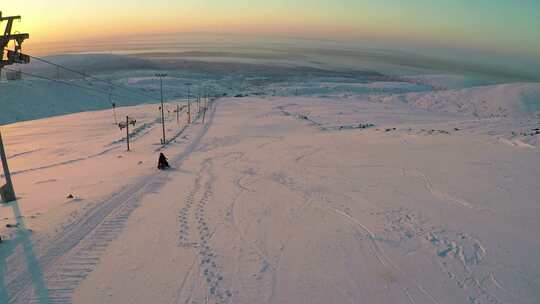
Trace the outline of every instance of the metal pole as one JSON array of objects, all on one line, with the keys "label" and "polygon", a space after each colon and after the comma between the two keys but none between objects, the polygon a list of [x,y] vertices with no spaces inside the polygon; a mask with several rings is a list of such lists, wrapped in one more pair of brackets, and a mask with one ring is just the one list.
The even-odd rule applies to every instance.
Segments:
[{"label": "metal pole", "polygon": [[115,109],[115,103],[112,104],[113,109],[114,121],[116,125],[118,124],[117,119],[117,117]]},{"label": "metal pole", "polygon": [[[30,62],[30,56],[21,53],[21,45],[23,41],[29,38],[29,34],[25,33],[18,33],[12,34],[12,27],[14,20],[20,20],[21,16],[2,16],[0,11],[0,23],[8,21],[3,34],[0,33],[0,72],[3,67],[7,65],[18,64],[26,64]],[[0,187],[0,197],[3,201],[8,202],[16,200],[16,197],[12,182],[4,147],[2,137],[0,132],[0,157],[6,181],[5,185]],[[13,40],[15,49],[13,50],[6,50],[6,49],[11,41]],[[6,51],[11,52],[13,56],[8,56],[5,60],[4,55]]]},{"label": "metal pole", "polygon": [[165,144],[166,140],[165,134],[165,130],[164,113],[163,95],[163,82],[161,77],[160,79],[161,97],[161,106],[162,124],[162,128],[163,134],[162,143]]},{"label": "metal pole", "polygon": [[112,88],[110,88],[109,91],[109,103],[111,104],[113,112],[115,126],[116,125],[118,124],[115,108],[116,106],[115,104],[112,100]]},{"label": "metal pole", "polygon": [[204,106],[203,109],[203,118],[202,122],[204,125],[205,121],[206,109],[206,106]]},{"label": "metal pole", "polygon": [[1,132],[0,133],[0,156],[4,172],[4,175],[6,180],[6,184],[4,186],[0,187],[0,191],[1,197],[4,201],[4,202],[8,202],[16,200],[16,196],[14,191],[10,173],[8,165],[7,159],[4,148],[3,143]]},{"label": "metal pole", "polygon": [[192,123],[191,122],[191,104],[189,100],[188,101],[188,124]]},{"label": "metal pole", "polygon": [[127,147],[127,151],[130,151],[130,147],[129,134],[129,116],[126,116],[126,137]]},{"label": "metal pole", "polygon": [[166,144],[165,125],[164,117],[164,113],[163,94],[163,77],[165,77],[168,75],[166,74],[156,74],[156,76],[160,78],[160,82],[161,100],[161,108],[162,126],[162,130],[163,134],[162,143],[164,145]]}]

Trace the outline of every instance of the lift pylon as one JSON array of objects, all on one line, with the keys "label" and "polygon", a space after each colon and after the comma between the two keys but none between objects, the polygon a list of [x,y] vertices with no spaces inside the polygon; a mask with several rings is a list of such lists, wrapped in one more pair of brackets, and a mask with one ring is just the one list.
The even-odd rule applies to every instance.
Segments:
[{"label": "lift pylon", "polygon": [[[0,36],[0,71],[5,65],[20,64],[26,64],[30,62],[30,56],[21,53],[22,43],[29,38],[29,34],[23,33],[12,34],[13,26],[13,22],[22,18],[19,16],[10,16],[4,17],[0,11],[0,26],[3,22],[7,22],[4,31],[3,35]],[[16,197],[12,182],[2,138],[0,133],[0,158],[6,181],[6,185],[0,185],[0,197],[4,202],[8,202],[16,200]],[[14,50],[9,50],[7,49],[11,41],[14,43]]]}]

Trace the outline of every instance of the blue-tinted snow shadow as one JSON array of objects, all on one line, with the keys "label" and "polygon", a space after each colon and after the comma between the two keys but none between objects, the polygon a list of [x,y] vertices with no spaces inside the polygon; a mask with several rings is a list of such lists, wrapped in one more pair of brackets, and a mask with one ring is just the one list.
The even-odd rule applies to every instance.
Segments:
[{"label": "blue-tinted snow shadow", "polygon": [[31,238],[31,231],[27,229],[24,219],[20,209],[18,201],[12,201],[6,205],[12,207],[13,215],[16,220],[16,232],[13,238],[0,244],[0,303],[10,303],[14,300],[10,296],[10,291],[8,288],[6,278],[8,267],[7,263],[9,258],[16,250],[18,246],[22,247],[27,266],[27,270],[31,278],[36,302],[42,304],[47,304],[51,302],[41,266],[35,254]]}]

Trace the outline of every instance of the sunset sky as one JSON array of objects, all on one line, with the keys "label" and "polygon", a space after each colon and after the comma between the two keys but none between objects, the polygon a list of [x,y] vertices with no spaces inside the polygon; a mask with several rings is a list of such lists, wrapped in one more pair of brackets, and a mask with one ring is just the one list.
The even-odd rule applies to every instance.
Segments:
[{"label": "sunset sky", "polygon": [[503,0],[376,0],[295,0],[181,0],[97,0],[87,1],[65,0],[23,0],[19,1],[2,1],[0,8],[4,15],[23,15],[23,21],[15,25],[17,30],[32,34],[27,46],[34,48],[47,41],[71,41],[118,37],[130,34],[169,33],[184,32],[218,32],[275,35],[354,41],[374,40],[396,44],[420,44],[441,47],[471,48],[497,51],[507,53],[533,55],[540,54],[540,0],[521,0],[517,1]]}]

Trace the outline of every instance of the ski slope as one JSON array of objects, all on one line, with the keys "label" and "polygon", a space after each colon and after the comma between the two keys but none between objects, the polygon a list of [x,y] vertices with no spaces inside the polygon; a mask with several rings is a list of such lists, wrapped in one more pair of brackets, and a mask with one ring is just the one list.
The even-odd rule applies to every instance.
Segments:
[{"label": "ski slope", "polygon": [[[535,233],[540,230],[537,180],[540,175],[538,136],[533,130],[540,127],[540,120],[529,112],[506,116],[475,115],[467,111],[447,111],[414,103],[383,100],[377,95],[337,96],[219,98],[204,117],[187,126],[184,112],[177,123],[176,114],[167,112],[167,137],[173,140],[165,147],[160,147],[161,129],[157,105],[117,108],[118,120],[128,115],[138,120],[133,132],[131,152],[126,152],[124,134],[115,125],[112,111],[87,112],[13,124],[2,128],[19,201],[0,207],[1,234],[4,241],[0,246],[0,303],[470,303],[537,303],[540,299],[540,242]],[[174,169],[164,172],[155,170],[158,152],[166,153]],[[461,90],[428,93],[423,97],[457,95]],[[479,95],[497,88],[475,89]],[[180,102],[171,102],[165,109],[172,108]]]}]

